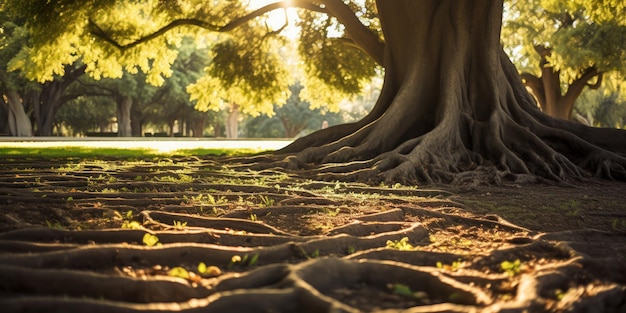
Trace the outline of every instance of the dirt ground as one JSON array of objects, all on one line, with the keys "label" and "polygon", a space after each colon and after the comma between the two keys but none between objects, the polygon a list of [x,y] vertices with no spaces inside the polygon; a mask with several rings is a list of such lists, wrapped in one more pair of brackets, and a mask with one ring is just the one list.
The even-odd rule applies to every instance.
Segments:
[{"label": "dirt ground", "polygon": [[425,188],[410,186],[371,186],[356,183],[322,182],[272,170],[255,171],[213,158],[182,157],[143,160],[3,159],[0,166],[0,306],[3,312],[365,312],[626,312],[626,183],[595,180],[563,185],[543,185]]}]

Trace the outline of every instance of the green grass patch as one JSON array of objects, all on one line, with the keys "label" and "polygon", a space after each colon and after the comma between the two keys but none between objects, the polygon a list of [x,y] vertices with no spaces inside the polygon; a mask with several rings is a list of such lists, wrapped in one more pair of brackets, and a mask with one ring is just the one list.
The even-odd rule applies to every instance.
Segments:
[{"label": "green grass patch", "polygon": [[171,152],[160,152],[154,149],[138,148],[130,148],[126,149],[120,148],[102,148],[82,147],[68,146],[66,147],[33,148],[25,147],[0,147],[0,156],[5,158],[24,159],[54,159],[58,158],[67,159],[86,159],[90,158],[111,159],[140,159],[162,157],[216,155],[214,156],[248,155],[258,153],[263,151],[251,149],[205,149],[201,148],[195,149],[185,149],[175,150]]}]

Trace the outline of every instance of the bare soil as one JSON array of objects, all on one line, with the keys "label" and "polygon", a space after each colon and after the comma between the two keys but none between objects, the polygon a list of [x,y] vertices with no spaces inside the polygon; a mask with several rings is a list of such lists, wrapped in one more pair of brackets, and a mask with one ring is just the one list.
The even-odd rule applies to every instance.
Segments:
[{"label": "bare soil", "polygon": [[0,302],[3,312],[328,312],[626,312],[626,182],[589,180],[563,185],[538,185],[427,188],[319,181],[280,171],[254,171],[213,157],[144,160],[4,159],[0,165]]}]

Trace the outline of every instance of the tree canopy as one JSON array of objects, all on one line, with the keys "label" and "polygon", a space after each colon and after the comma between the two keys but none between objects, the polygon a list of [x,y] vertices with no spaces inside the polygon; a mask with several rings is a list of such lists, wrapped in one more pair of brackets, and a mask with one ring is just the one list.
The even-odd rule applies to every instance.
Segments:
[{"label": "tree canopy", "polygon": [[[125,2],[97,0],[93,1],[62,1],[44,2],[34,1],[7,1],[2,8],[15,19],[25,20],[32,37],[9,63],[10,70],[21,70],[28,79],[44,82],[65,74],[66,66],[79,62],[86,65],[85,73],[94,79],[109,78],[121,78],[125,72],[130,74],[145,73],[147,81],[156,86],[162,85],[173,72],[172,66],[178,55],[184,37],[195,37],[196,45],[208,47],[210,61],[203,76],[186,88],[200,110],[217,109],[221,100],[236,103],[248,114],[272,113],[273,104],[285,102],[288,96],[288,86],[296,79],[307,80],[311,102],[337,105],[343,96],[356,93],[368,79],[376,74],[372,60],[343,40],[327,38],[329,27],[337,27],[337,21],[329,18],[322,25],[317,22],[317,16],[303,17],[299,22],[304,34],[300,51],[305,56],[316,56],[288,66],[283,60],[285,52],[279,48],[286,45],[285,38],[278,35],[282,29],[271,29],[264,21],[264,14],[280,6],[275,4],[253,11],[245,1],[216,1],[210,6],[201,1],[141,1]],[[334,34],[341,34],[341,29],[335,29]]]}]

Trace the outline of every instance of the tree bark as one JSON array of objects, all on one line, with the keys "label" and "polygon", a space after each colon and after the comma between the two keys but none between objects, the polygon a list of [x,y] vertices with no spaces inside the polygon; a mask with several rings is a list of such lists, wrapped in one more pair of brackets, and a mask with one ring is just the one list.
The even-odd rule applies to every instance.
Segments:
[{"label": "tree bark", "polygon": [[239,110],[239,105],[235,103],[231,103],[226,122],[226,137],[232,139],[237,139],[238,137]]},{"label": "tree bark", "polygon": [[128,96],[122,96],[117,98],[117,113],[118,133],[118,137],[128,137],[132,136],[131,118],[132,98]]},{"label": "tree bark", "polygon": [[[560,72],[556,70],[549,63],[547,58],[550,54],[550,49],[540,46],[534,48],[540,56],[541,77],[538,77],[529,73],[523,73],[522,78],[526,86],[530,88],[538,101],[542,111],[546,114],[553,117],[566,120],[573,120],[573,113],[574,105],[577,99],[581,94],[585,87],[596,89],[600,87],[602,80],[602,73],[593,67],[587,68],[580,77],[568,85],[564,94],[562,90],[562,83],[560,77]],[[598,79],[595,84],[587,83],[594,78]]]},{"label": "tree bark", "polygon": [[51,136],[55,116],[60,107],[66,102],[75,97],[64,97],[65,92],[69,86],[85,73],[86,66],[83,65],[77,68],[70,66],[66,66],[66,75],[51,82],[47,82],[41,86],[41,91],[33,91],[30,98],[32,102],[36,124],[36,136]]},{"label": "tree bark", "polygon": [[555,120],[542,114],[522,83],[519,75],[500,45],[500,31],[502,19],[503,1],[478,0],[474,1],[439,0],[421,1],[407,0],[377,1],[385,43],[385,80],[380,97],[371,113],[361,122],[322,130],[297,141],[279,152],[284,154],[280,165],[289,168],[304,168],[331,179],[380,181],[414,183],[500,183],[502,179],[524,181],[546,178],[561,181],[569,177],[598,176],[626,179],[626,132],[614,130],[597,130],[570,122]]},{"label": "tree bark", "polygon": [[31,122],[24,109],[23,102],[21,98],[17,92],[13,90],[8,90],[6,95],[8,100],[6,101],[8,112],[8,118],[9,134],[12,136],[24,137],[28,137],[33,135],[32,130],[32,126]]}]

